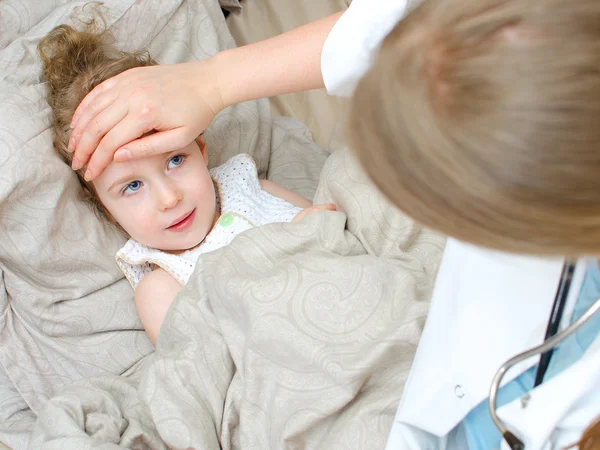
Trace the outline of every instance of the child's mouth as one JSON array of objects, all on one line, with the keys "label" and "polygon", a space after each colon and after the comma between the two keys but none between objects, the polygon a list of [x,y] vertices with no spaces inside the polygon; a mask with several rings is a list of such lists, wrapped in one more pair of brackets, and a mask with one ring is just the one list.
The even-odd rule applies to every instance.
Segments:
[{"label": "child's mouth", "polygon": [[193,222],[195,218],[196,209],[194,208],[191,212],[179,218],[172,224],[166,230],[174,231],[178,232],[186,230]]}]

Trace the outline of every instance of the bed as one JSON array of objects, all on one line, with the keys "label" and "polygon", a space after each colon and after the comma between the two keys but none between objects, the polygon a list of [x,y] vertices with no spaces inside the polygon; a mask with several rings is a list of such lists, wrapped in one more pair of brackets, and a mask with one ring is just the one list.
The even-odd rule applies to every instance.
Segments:
[{"label": "bed", "polygon": [[[318,202],[336,202],[339,212],[311,216],[297,224],[275,224],[245,232],[226,248],[206,255],[167,315],[154,352],[137,316],[131,290],[113,260],[124,239],[99,221],[78,196],[77,179],[52,151],[49,108],[45,103],[35,48],[41,37],[58,23],[72,23],[72,12],[86,2],[7,0],[0,3],[0,118],[0,430],[0,441],[15,449],[162,448],[305,448],[376,449],[384,446],[424,322],[433,283],[444,245],[443,237],[420,227],[386,202],[367,179],[343,143],[341,104],[321,91],[247,102],[224,110],[205,133],[211,167],[240,152],[250,153],[255,160],[260,174]],[[231,46],[257,40],[343,8],[346,1],[238,0],[180,0],[160,1],[106,0],[107,22],[124,49],[147,48],[161,64],[206,57]],[[231,11],[226,21],[220,8]]]}]

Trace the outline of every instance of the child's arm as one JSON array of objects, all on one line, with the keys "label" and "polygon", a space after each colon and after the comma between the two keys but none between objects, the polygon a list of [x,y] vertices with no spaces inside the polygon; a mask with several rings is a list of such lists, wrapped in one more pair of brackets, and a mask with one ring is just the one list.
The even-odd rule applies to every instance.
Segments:
[{"label": "child's arm", "polygon": [[289,190],[271,181],[267,180],[260,180],[260,184],[263,190],[276,197],[278,197],[291,203],[295,206],[301,208],[307,208],[312,206],[312,202],[296,193]]},{"label": "child's arm", "polygon": [[161,268],[157,268],[142,278],[135,291],[135,301],[139,316],[152,343],[155,344],[161,326],[167,311],[172,303],[176,295],[182,288],[180,284],[167,272]]},{"label": "child's arm", "polygon": [[303,209],[292,221],[294,222],[299,221],[307,215],[311,213],[328,210],[332,211],[336,211],[336,206],[332,204],[313,205],[311,201],[269,180],[260,180],[260,183],[263,190],[274,196],[278,197],[291,203],[295,206]]}]

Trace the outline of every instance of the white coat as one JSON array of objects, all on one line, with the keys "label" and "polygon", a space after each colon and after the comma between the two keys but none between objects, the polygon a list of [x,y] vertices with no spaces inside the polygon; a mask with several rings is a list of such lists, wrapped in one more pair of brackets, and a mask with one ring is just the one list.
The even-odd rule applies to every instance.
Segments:
[{"label": "white coat", "polygon": [[[449,434],[479,402],[488,397],[490,384],[497,369],[512,356],[542,342],[562,267],[562,260],[534,258],[486,250],[449,239],[436,281],[429,315],[387,444],[387,450],[426,449],[466,450],[467,444],[459,437],[449,438]],[[577,441],[587,426],[600,415],[600,339],[598,337],[579,361],[547,382],[530,392],[530,399],[525,409],[519,399],[499,409],[499,415],[516,435],[525,441],[526,450],[557,449]],[[357,82],[368,69],[381,41],[406,12],[408,0],[355,0],[333,28],[324,45],[321,62],[324,82],[331,95],[351,96]],[[564,317],[568,321],[585,274],[585,261],[580,261],[576,269]],[[503,379],[503,384],[514,378],[537,362],[539,358],[533,358],[513,368]],[[509,449],[503,441],[502,449]]]}]

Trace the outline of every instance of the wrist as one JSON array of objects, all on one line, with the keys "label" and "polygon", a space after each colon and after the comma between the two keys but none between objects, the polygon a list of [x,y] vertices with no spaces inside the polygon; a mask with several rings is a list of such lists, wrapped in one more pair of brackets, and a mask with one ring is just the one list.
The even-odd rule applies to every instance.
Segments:
[{"label": "wrist", "polygon": [[212,92],[210,101],[221,110],[245,100],[235,93],[234,88],[238,85],[232,76],[231,71],[235,67],[235,63],[230,56],[231,48],[220,52],[211,57],[206,60],[209,68],[209,73],[211,78]]},{"label": "wrist", "polygon": [[229,105],[225,104],[222,97],[218,80],[219,76],[217,63],[213,60],[214,56],[202,60],[194,61],[180,64],[185,67],[184,71],[180,71],[180,78],[184,72],[186,78],[180,79],[190,90],[190,95],[206,106],[212,113],[215,116]]}]

